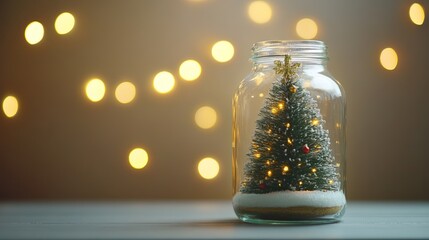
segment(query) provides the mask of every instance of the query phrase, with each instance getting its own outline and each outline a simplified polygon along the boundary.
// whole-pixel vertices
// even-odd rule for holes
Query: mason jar
[[[250,74],[242,80],[233,99],[233,205],[236,215],[243,221],[253,223],[282,224],[307,224],[338,222],[344,213],[346,202],[345,192],[346,114],[346,102],[344,90],[327,69],[327,47],[322,41],[300,40],[298,41],[266,41],[255,43],[252,49],[251,61],[253,65]]]

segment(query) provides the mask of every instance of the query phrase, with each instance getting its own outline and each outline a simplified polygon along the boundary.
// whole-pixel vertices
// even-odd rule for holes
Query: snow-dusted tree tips
[[[244,178],[240,187],[240,193],[265,193],[281,191],[311,191],[315,190],[326,191],[338,191],[340,187],[339,174],[336,167],[334,158],[331,151],[329,133],[324,127],[325,122],[322,117],[317,103],[306,89],[302,87],[302,81],[298,74],[300,63],[292,63],[290,56],[286,55],[284,62],[275,61],[274,71],[279,75],[279,80],[275,81],[263,107],[260,111],[250,149],[247,155],[250,160],[245,167]]]

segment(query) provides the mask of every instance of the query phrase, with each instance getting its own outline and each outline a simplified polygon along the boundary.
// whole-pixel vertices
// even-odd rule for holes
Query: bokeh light
[[[380,55],[380,62],[383,67],[388,70],[394,70],[396,67],[398,63],[398,56],[396,52],[393,48],[387,48],[383,49]]]
[[[234,54],[234,49],[233,45],[229,42],[224,40],[216,42],[212,47],[212,51],[211,52],[214,59],[219,62],[227,62],[231,60],[233,58]]]
[[[63,12],[65,13],[62,13],[56,18],[55,23],[55,29],[57,33],[61,35],[69,33],[74,27],[75,23],[75,19],[73,15],[72,14],[68,12]]]
[[[413,3],[410,7],[409,11],[409,15],[412,22],[417,25],[422,25],[424,22],[425,17],[425,13],[424,9],[421,5],[417,3]]]
[[[200,76],[202,71],[201,66],[197,61],[190,59],[185,61],[180,65],[179,69],[179,73],[182,79],[183,79],[187,81],[191,81],[195,80]]]
[[[269,22],[272,16],[272,9],[270,5],[264,1],[253,1],[253,2],[249,4],[248,10],[248,14],[251,20],[256,23],[261,24],[263,24]]]
[[[296,27],[296,31],[299,37],[303,38],[304,39],[311,39],[315,38],[318,32],[318,27],[315,21],[309,18],[304,18],[297,22]]]
[[[214,159],[209,157],[207,157],[199,161],[198,167],[198,171],[202,178],[203,177],[205,179],[212,179],[216,177],[218,175],[219,171],[219,166],[218,162]]]
[[[39,22],[35,21],[33,21],[26,27],[24,35],[27,42],[32,45],[39,43],[43,38],[44,36],[44,29],[43,25]]]
[[[2,105],[3,111],[6,116],[10,118],[15,116],[17,114],[19,106],[17,98],[13,96],[7,96],[3,101]]]
[[[90,101],[95,102],[102,100],[105,94],[105,85],[103,81],[99,79],[95,78],[93,79],[92,79],[86,84],[85,91],[87,96]]]
[[[173,75],[169,72],[165,71],[161,71],[163,72],[160,72],[154,77],[153,86],[155,90],[159,93],[164,94],[169,92],[174,88],[175,84],[175,79]]]
[[[122,82],[116,87],[115,92],[115,96],[118,102],[125,104],[129,103],[134,100],[134,99],[136,95],[136,89],[133,83],[129,82]]]
[[[207,129],[211,128],[216,124],[217,120],[217,115],[216,111],[212,108],[208,106],[203,106],[196,111],[195,116],[195,122],[197,125],[198,126],[203,129]]]
[[[134,148],[129,154],[129,164],[135,169],[141,169],[145,167],[147,165],[149,158],[148,154],[144,149],[140,148]]]

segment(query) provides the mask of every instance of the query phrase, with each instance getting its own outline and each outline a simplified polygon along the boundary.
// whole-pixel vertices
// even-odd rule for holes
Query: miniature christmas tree
[[[324,127],[325,122],[322,117],[317,103],[306,89],[302,87],[302,82],[298,74],[300,63],[291,63],[291,57],[286,54],[284,62],[276,61],[274,70],[280,77],[274,84],[259,114],[259,119],[256,123],[256,128],[248,156],[250,160],[245,167],[244,178],[241,184],[240,192],[258,194],[283,191],[336,191],[340,190],[339,174],[337,170],[330,146],[329,132]]]

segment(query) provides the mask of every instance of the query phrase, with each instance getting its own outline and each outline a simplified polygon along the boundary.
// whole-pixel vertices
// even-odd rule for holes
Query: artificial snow
[[[263,194],[254,194],[244,193],[238,192],[233,198],[233,204],[238,207],[280,207],[284,208],[291,207],[307,206],[316,207],[332,207],[341,206],[345,205],[346,201],[344,193],[341,191],[282,191],[278,192],[274,192]]]

